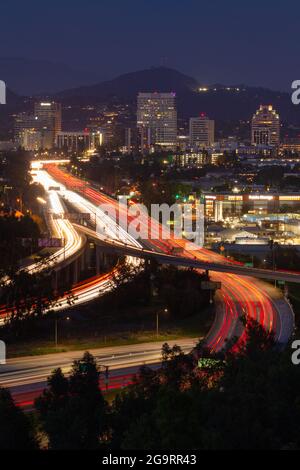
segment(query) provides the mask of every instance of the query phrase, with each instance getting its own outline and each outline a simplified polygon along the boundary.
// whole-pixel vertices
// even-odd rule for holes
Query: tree
[[[21,409],[16,406],[9,391],[0,387],[0,450],[29,450],[37,448],[37,442],[35,438],[33,430],[28,419],[24,414]]]
[[[92,355],[86,352],[81,360],[74,361],[71,373],[69,378],[64,377],[60,369],[55,370],[48,380],[48,387],[43,393],[35,402],[35,407],[38,412],[44,430],[48,436],[50,449],[96,449],[100,447],[101,441],[101,437],[105,430],[105,402],[99,387],[99,373],[96,362]]]
[[[1,301],[5,304],[8,315],[5,324],[2,328],[2,335],[14,338],[21,335],[30,334],[36,325],[38,320],[47,313],[51,312],[54,307],[59,303],[59,299],[68,292],[69,286],[60,285],[59,289],[54,289],[52,272],[47,260],[41,260],[41,271],[31,273],[24,270],[18,271],[14,269],[7,273],[8,277],[2,278],[1,287]]]
[[[23,258],[31,254],[34,242],[35,242],[40,234],[38,226],[31,217],[27,216],[19,218],[12,216],[5,216],[0,218],[0,249],[1,265],[0,272],[5,276],[6,271],[17,265],[21,258]],[[28,238],[30,246],[26,247],[22,242],[24,238]]]
[[[110,445],[114,448],[122,448],[125,437],[130,429],[129,434],[135,433],[135,428],[139,435],[139,439],[144,439],[144,432],[140,433],[146,421],[149,422],[152,408],[155,404],[155,398],[158,392],[160,386],[157,372],[146,366],[142,366],[137,375],[133,378],[134,385],[117,395],[113,403],[109,419],[109,423],[111,438]],[[152,441],[157,442],[151,426],[144,428],[144,431],[149,429],[148,438]],[[146,447],[146,441],[144,441],[144,449],[153,447]],[[139,447],[135,443],[135,448]],[[139,421],[139,426],[136,425]]]
[[[185,355],[177,348],[171,348],[165,344],[163,351],[163,367],[150,373],[138,375],[135,382],[129,389],[128,393],[123,392],[115,401],[112,408],[112,436],[117,438],[114,443],[125,449],[189,449],[300,449],[299,428],[300,409],[299,398],[300,370],[291,363],[289,351],[280,352],[274,342],[274,337],[253,320],[248,320],[245,325],[246,342],[241,343],[239,348],[222,355],[222,361],[211,361],[212,366],[208,368],[199,368],[192,355]]]

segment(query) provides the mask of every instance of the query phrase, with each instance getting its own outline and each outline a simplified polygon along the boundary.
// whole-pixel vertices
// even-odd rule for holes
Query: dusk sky
[[[214,83],[260,85],[276,89],[289,89],[291,81],[300,78],[299,33],[300,3],[295,1],[275,2],[270,0],[245,2],[234,0],[205,2],[198,0],[132,0],[128,3],[121,0],[52,0],[44,3],[39,0],[3,0],[1,4],[0,57],[19,57],[31,59],[44,59],[64,63],[86,72],[87,80],[111,78],[119,74],[158,65],[165,65],[179,70],[196,78],[203,84]]]

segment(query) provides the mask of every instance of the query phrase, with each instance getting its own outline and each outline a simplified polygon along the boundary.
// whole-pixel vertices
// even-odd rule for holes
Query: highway
[[[62,217],[64,213],[64,209],[58,194],[53,190],[49,190],[48,186],[48,194],[47,201],[49,209],[49,217],[52,228],[52,232],[54,236],[62,240],[63,246],[52,255],[47,258],[47,267],[57,268],[59,264],[65,265],[73,260],[75,256],[79,256],[83,249],[85,244],[85,238],[76,231],[71,223]],[[47,184],[55,184],[53,180],[49,177],[47,183],[45,182],[44,177],[45,176],[43,172],[39,172],[33,177],[33,181],[44,186]],[[42,261],[38,261],[26,267],[25,270],[31,273],[39,271],[45,268],[45,263]]]
[[[107,236],[116,241],[121,240],[132,246],[137,248],[141,246],[138,242],[125,231],[117,230],[116,224],[93,204],[73,191],[68,190],[62,183],[58,184],[58,182],[54,179],[45,171],[41,169],[35,172],[35,178],[53,198],[54,195],[57,203],[55,214],[62,218],[54,219],[54,221],[61,224],[66,224],[71,227],[78,237],[78,230],[74,228],[74,224],[63,218],[65,211],[60,199],[68,201],[74,205],[79,212],[91,214],[90,216],[100,220],[106,230]],[[69,299],[71,294],[72,300],[72,305],[79,305],[95,299],[100,295],[108,292],[113,286],[112,279],[118,275],[118,265],[111,272],[99,276],[95,276],[74,286],[68,296],[60,299],[58,304],[53,309],[57,311],[69,308]],[[140,265],[140,261],[133,256],[126,256],[126,263],[130,266],[136,267]],[[58,189],[53,190],[54,186]]]
[[[224,348],[227,342],[237,336],[241,342],[245,339],[244,328],[240,320],[241,316],[248,316],[255,319],[268,331],[272,331],[280,344],[285,344],[291,336],[294,326],[294,318],[292,310],[289,304],[277,290],[273,289],[267,284],[250,277],[246,277],[235,274],[234,269],[241,268],[238,263],[232,263],[233,267],[229,268],[233,273],[228,273],[228,260],[225,264],[223,257],[208,250],[189,243],[189,249],[186,249],[185,241],[172,239],[166,240],[161,236],[163,229],[158,222],[151,219],[151,231],[156,235],[156,239],[148,239],[146,246],[165,255],[170,255],[174,249],[182,248],[182,257],[192,263],[197,260],[202,263],[217,264],[214,269],[225,270],[221,273],[213,271],[211,274],[212,280],[222,282],[222,288],[218,293],[218,305],[216,319],[206,341],[209,348],[213,351],[218,351]],[[120,215],[127,216],[127,207],[120,208],[116,200],[96,190],[87,183],[75,177],[70,175],[54,165],[47,165],[46,170],[54,179],[69,189],[76,192],[96,205],[105,204],[114,204]],[[143,222],[147,230],[149,229],[149,217],[145,215]],[[200,265],[206,269],[208,264]]]
[[[197,258],[197,254],[192,258],[167,254],[144,248],[131,246],[117,240],[113,240],[107,236],[104,236],[89,228],[78,224],[73,224],[77,231],[81,232],[103,245],[111,248],[111,251],[122,255],[128,255],[133,257],[146,258],[154,258],[161,264],[166,264],[185,267],[190,267],[202,270],[208,270],[210,271],[237,274],[244,276],[252,276],[258,278],[270,280],[279,280],[296,283],[300,283],[300,274],[293,272],[283,271],[275,271],[271,270],[245,267],[234,263],[222,260],[222,262],[214,262]],[[193,252],[190,249],[189,253]],[[189,241],[189,246],[191,245]]]
[[[272,331],[278,343],[283,346],[291,336],[294,326],[293,313],[289,304],[277,289],[257,279],[226,272],[211,272],[212,280],[222,282],[222,287],[216,294],[216,315],[210,331],[205,339],[207,347],[213,352],[221,351],[231,339],[238,337],[237,344],[245,340],[245,330],[241,320],[242,316],[254,318],[268,331]],[[82,356],[82,351],[35,357],[9,359],[7,365],[0,367],[0,384],[10,388],[17,403],[23,406],[32,406],[33,400],[45,386],[46,378],[55,367],[61,367],[65,373],[69,372],[73,360]],[[115,231],[114,222],[104,218],[102,213],[97,213],[97,205],[109,202],[118,205],[117,201],[95,190],[76,178],[72,177],[56,167],[50,166],[47,170],[57,185],[61,185],[60,191],[56,191],[58,198],[63,197],[75,206],[77,210],[96,214],[94,218],[106,223],[105,238],[115,245],[125,246],[137,251],[142,250],[143,244],[122,234],[121,240],[116,239],[114,235]],[[149,343],[145,345],[123,346],[115,348],[103,348],[92,352],[100,363],[110,366],[111,371],[109,388],[122,386],[130,383],[132,375],[142,363],[147,363],[157,366],[160,361],[161,344]],[[160,253],[161,257],[175,257],[171,254],[174,247],[181,248],[183,259],[193,262],[224,264],[224,258],[208,250],[189,244],[187,250],[185,240],[164,239],[159,236],[157,240],[147,240],[147,247],[143,251]],[[99,295],[99,291],[106,292],[110,289],[113,272],[84,281],[73,288],[77,298],[76,302],[85,302]],[[190,351],[197,340],[182,340],[176,342],[186,351]],[[161,234],[161,226],[154,220],[154,230]],[[132,262],[138,258],[132,253],[128,258]],[[61,308],[69,308],[67,298]],[[145,217],[144,223],[148,228],[149,220]],[[121,210],[128,210],[125,206]],[[77,232],[77,226],[73,229]]]
[[[40,259],[33,261],[26,259],[20,267],[20,271],[24,271],[32,274],[50,268],[55,269],[59,269],[63,266],[65,266],[81,254],[85,246],[86,239],[84,235],[78,233],[70,222],[61,218],[64,211],[63,207],[59,198],[55,191],[49,191],[46,202],[49,215],[49,223],[51,226],[51,235],[61,240],[63,246],[56,250],[53,254],[49,255],[44,259]],[[41,173],[35,176],[34,181],[41,184],[43,182],[40,179]],[[1,280],[6,283],[10,282],[9,276]],[[3,308],[0,308],[0,319],[3,314]]]
[[[0,385],[9,388],[16,402],[22,406],[32,405],[33,399],[38,396],[46,386],[47,379],[54,369],[60,367],[65,374],[69,374],[73,361],[80,359],[83,355],[85,351],[69,351],[71,352],[60,353],[38,356],[31,356],[12,359],[8,360],[6,365],[0,365]],[[142,364],[151,364],[151,366],[158,366],[161,360],[161,354],[162,342],[154,342],[140,344],[101,348],[90,350],[99,365],[109,366],[110,376],[108,388],[117,388],[130,382],[132,376]],[[198,338],[192,339],[187,338],[169,342],[170,347],[175,344],[180,346],[185,353],[190,352],[198,341]]]
[[[49,205],[49,213],[53,234],[59,238],[63,238],[65,245],[54,254],[47,258],[47,264],[43,261],[38,261],[31,264],[23,269],[31,273],[39,271],[49,267],[56,271],[72,261],[81,254],[84,248],[86,238],[75,229],[73,224],[65,218],[65,209],[62,203],[62,197],[74,204],[80,212],[89,213],[93,216],[99,218],[105,227],[106,232],[111,239],[118,240],[118,234],[122,241],[136,247],[140,247],[139,243],[127,234],[125,230],[121,231],[116,229],[116,224],[111,221],[103,212],[99,211],[97,207],[74,192],[68,190],[61,185],[59,190],[53,188],[57,187],[57,182],[46,172],[41,169],[34,172],[33,177],[34,181],[42,185],[46,192]],[[70,308],[71,305],[79,305],[91,301],[108,292],[113,288],[113,279],[118,276],[118,265],[108,273],[93,277],[77,284],[64,296],[58,300],[51,310],[58,311]],[[0,325],[12,312],[4,306],[0,307]],[[126,256],[127,265],[136,267],[140,265],[140,261],[136,257]]]

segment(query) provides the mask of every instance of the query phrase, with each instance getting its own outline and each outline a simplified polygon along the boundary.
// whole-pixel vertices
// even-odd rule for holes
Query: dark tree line
[[[162,366],[156,370],[143,366],[134,379],[134,383],[117,395],[111,405],[105,401],[98,386],[99,372],[95,359],[87,352],[81,361],[75,361],[69,377],[65,377],[58,368],[48,380],[48,387],[35,404],[39,422],[38,437],[46,436],[49,449],[160,449],[164,450],[207,449],[300,449],[299,428],[300,411],[299,400],[300,368],[292,364],[289,350],[282,352],[277,349],[273,337],[252,320],[246,323],[246,341],[240,344],[238,350],[212,357],[203,348],[203,344],[199,344],[191,354],[184,354],[178,346],[170,347],[165,343],[162,350]],[[0,448],[30,448],[37,445],[37,440],[28,421],[14,405],[7,391],[0,391]]]
[[[27,416],[23,413],[21,409],[16,406],[9,391],[0,387],[0,450],[32,450],[38,448],[38,441],[36,437],[30,421]]]
[[[0,270],[2,273],[16,266],[20,260],[31,254],[32,247],[34,243],[33,241],[37,239],[40,235],[40,230],[38,226],[31,217],[27,216],[19,218],[12,215],[8,215],[0,218],[0,248],[1,266]],[[28,243],[24,243],[24,239],[34,240]]]

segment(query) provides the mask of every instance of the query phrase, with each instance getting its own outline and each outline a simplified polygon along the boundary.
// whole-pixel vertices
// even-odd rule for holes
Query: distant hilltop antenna
[[[160,60],[160,66],[163,67],[167,67],[167,59],[169,59],[165,56],[162,56]]]

